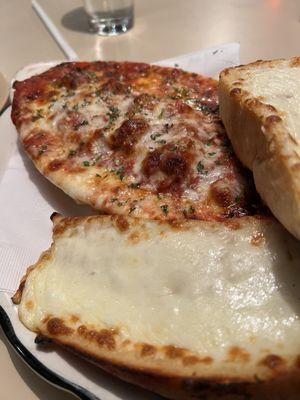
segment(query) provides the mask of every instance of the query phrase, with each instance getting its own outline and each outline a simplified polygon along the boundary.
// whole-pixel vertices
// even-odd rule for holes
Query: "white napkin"
[[[51,242],[51,231],[52,225],[49,217],[55,211],[65,215],[85,215],[92,214],[96,212],[88,207],[76,205],[73,200],[49,182],[36,170],[19,145],[17,145],[12,155],[0,184],[0,291],[13,292],[18,286],[20,279],[24,274],[28,266],[36,262],[41,252],[47,249]],[[239,45],[234,43],[217,46],[190,54],[158,62],[156,64],[167,66],[178,66],[189,71],[201,73],[208,76],[216,76],[223,68],[239,64]],[[10,110],[7,110],[0,119],[0,132],[8,128],[14,141],[17,142],[17,134],[14,127],[10,121]]]
[[[219,72],[225,68],[235,66],[240,63],[239,54],[240,45],[237,43],[228,43],[204,49],[200,51],[182,55],[172,58],[156,62],[157,65],[166,66],[179,67],[187,71],[199,73],[204,74],[202,75],[218,78]]]

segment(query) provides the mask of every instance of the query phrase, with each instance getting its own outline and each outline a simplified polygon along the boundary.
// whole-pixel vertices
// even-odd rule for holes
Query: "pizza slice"
[[[77,202],[88,204],[102,212],[155,219],[180,219],[184,218],[212,220],[257,213],[260,206],[250,175],[242,168],[233,153],[218,113],[217,84],[215,80],[174,68],[168,68],[139,63],[121,62],[74,62],[61,64],[41,74],[14,84],[15,92],[12,109],[12,119],[18,131],[25,150],[40,172],[69,195]]]

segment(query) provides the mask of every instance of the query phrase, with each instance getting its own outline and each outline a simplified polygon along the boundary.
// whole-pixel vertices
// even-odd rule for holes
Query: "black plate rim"
[[[89,391],[81,386],[74,383],[57,374],[40,362],[21,342],[17,336],[14,329],[9,317],[4,309],[0,304],[0,326],[6,338],[13,349],[24,362],[38,375],[51,384],[61,389],[71,393],[78,397],[81,400],[102,400],[98,397],[97,397]]]

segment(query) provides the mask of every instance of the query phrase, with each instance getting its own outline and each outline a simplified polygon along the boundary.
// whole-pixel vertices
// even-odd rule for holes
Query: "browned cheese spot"
[[[153,111],[156,105],[156,99],[152,96],[146,93],[142,93],[135,98],[132,104],[129,108],[126,114],[127,118],[132,118],[136,115],[144,111],[145,110]]]
[[[163,179],[158,183],[157,192],[166,192],[170,191],[174,194],[181,191],[181,185],[189,174],[191,164],[195,156],[191,151],[179,151],[175,152],[171,150],[169,145],[166,145],[155,150],[148,152],[142,163],[142,170],[145,176],[148,178],[156,174],[160,175],[163,174]]]
[[[175,153],[166,149],[161,148],[149,152],[144,160],[142,166],[144,174],[148,177],[159,171],[164,173],[166,176],[175,177],[179,180],[182,180],[187,174],[189,167],[189,160],[188,159],[190,155],[186,154],[182,154],[179,152]]]
[[[162,172],[169,176],[185,177],[188,167],[188,164],[184,158],[179,154],[169,154],[171,153],[164,155],[166,156],[162,158],[160,168]]]
[[[128,241],[132,244],[136,244],[143,240],[145,240],[149,239],[149,234],[147,229],[144,224],[138,224],[136,230],[132,230],[128,236]],[[133,224],[130,226],[133,227]]]
[[[73,331],[73,330],[65,325],[63,320],[62,320],[58,318],[51,318],[47,323],[47,328],[48,332],[52,335],[70,335]]]
[[[83,217],[64,217],[54,223],[54,227],[53,229],[54,235],[61,235],[69,229],[72,228],[76,227],[79,224],[85,221]],[[95,217],[88,217],[87,221],[88,223]]]
[[[213,362],[213,358],[208,356],[202,358],[197,356],[192,355],[190,356],[186,356],[182,358],[182,361],[183,365],[193,365],[197,363],[205,364],[208,365],[212,363]]]
[[[228,362],[242,362],[244,363],[249,362],[250,358],[250,354],[244,349],[241,348],[237,346],[234,346],[230,348],[228,352],[228,356],[226,360]]]
[[[155,346],[148,344],[145,343],[141,345],[141,349],[140,353],[141,357],[153,357],[156,353],[157,350],[156,350]]]
[[[64,161],[62,160],[54,160],[50,162],[47,167],[48,171],[53,172],[58,170],[62,168],[64,164]]]
[[[133,231],[129,236],[128,238],[131,243],[136,244],[142,239],[142,233],[138,231]]]
[[[149,152],[146,157],[143,161],[142,165],[142,169],[145,175],[148,177],[152,175],[158,171],[159,169],[161,154],[161,150],[154,150],[156,151]]]
[[[182,362],[184,366],[193,365],[197,364],[200,360],[197,356],[186,356],[182,358]]]
[[[84,73],[84,71],[79,68],[75,68],[77,69],[70,70],[63,75],[59,82],[60,85],[69,89],[75,90],[76,89],[82,84],[88,81],[88,77]]]
[[[123,84],[115,79],[116,78],[112,78],[102,85],[101,90],[104,94],[106,92],[114,94],[126,94],[130,92],[130,87],[127,85]]]
[[[300,65],[300,57],[295,57],[291,59],[290,62],[290,66],[293,67],[299,67]]]
[[[201,357],[200,362],[206,364],[211,364],[213,362],[213,358],[208,356],[206,357],[202,358]]]
[[[66,230],[68,226],[67,225],[65,220],[61,222],[56,224],[53,229],[53,232],[55,236],[58,235],[62,235]]]
[[[270,354],[272,355],[270,355],[267,356],[260,361],[260,364],[269,368],[273,370],[275,370],[281,367],[285,364],[285,362],[283,358],[279,356]]]
[[[103,329],[99,331],[94,330],[90,330],[82,324],[77,330],[80,336],[84,337],[86,340],[95,342],[101,347],[103,347],[109,350],[114,350],[116,346],[116,341],[114,337],[117,333],[117,331],[113,329]]]
[[[265,240],[263,233],[259,232],[256,232],[251,238],[251,245],[255,246],[259,246],[263,244]]]
[[[232,220],[228,219],[229,220],[224,221],[227,227],[232,230],[237,230],[241,228],[241,224],[237,221],[236,220]]]
[[[176,347],[171,345],[167,346],[166,345],[164,349],[165,351],[166,357],[171,358],[169,359],[174,359],[183,357],[185,353],[185,350],[181,348]]]
[[[227,207],[234,203],[234,198],[232,193],[229,187],[225,185],[221,178],[211,184],[210,191],[210,195],[211,197],[217,205],[223,207]]]
[[[85,141],[84,147],[84,151],[88,154],[92,154],[94,149],[95,143],[102,137],[103,133],[104,132],[100,129],[96,129],[86,142]],[[76,142],[76,136],[78,141],[80,141],[81,140],[79,135],[75,135],[74,139],[75,139]]]
[[[114,338],[115,332],[111,330],[107,329],[102,329],[97,335],[97,342],[101,347],[105,347],[109,350],[111,350],[115,349],[116,343]]]
[[[139,140],[144,134],[147,130],[149,126],[145,120],[141,118],[132,118],[134,119],[125,120],[118,129],[116,129],[114,133],[110,136],[108,144],[112,150],[118,150],[123,152],[127,154],[133,152],[136,144]]]
[[[126,217],[122,216],[112,216],[112,220],[114,221],[116,226],[119,230],[120,232],[124,232],[128,230],[129,228],[129,223]]]

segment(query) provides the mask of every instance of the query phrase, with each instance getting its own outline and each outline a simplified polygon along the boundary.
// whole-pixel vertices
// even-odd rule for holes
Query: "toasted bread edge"
[[[263,62],[259,61],[248,65],[225,69],[220,75],[219,90],[220,114],[235,152],[237,156],[244,165],[253,171],[254,179],[257,191],[279,221],[296,237],[300,240],[300,188],[295,179],[295,172],[293,166],[300,161],[284,155],[285,145],[290,142],[291,146],[295,145],[285,126],[278,110],[270,104],[263,103],[259,98],[252,97],[250,93],[243,89],[243,81],[240,77],[240,73],[251,68],[261,66],[274,67],[285,60]],[[300,64],[300,58],[290,60],[291,62]]]

